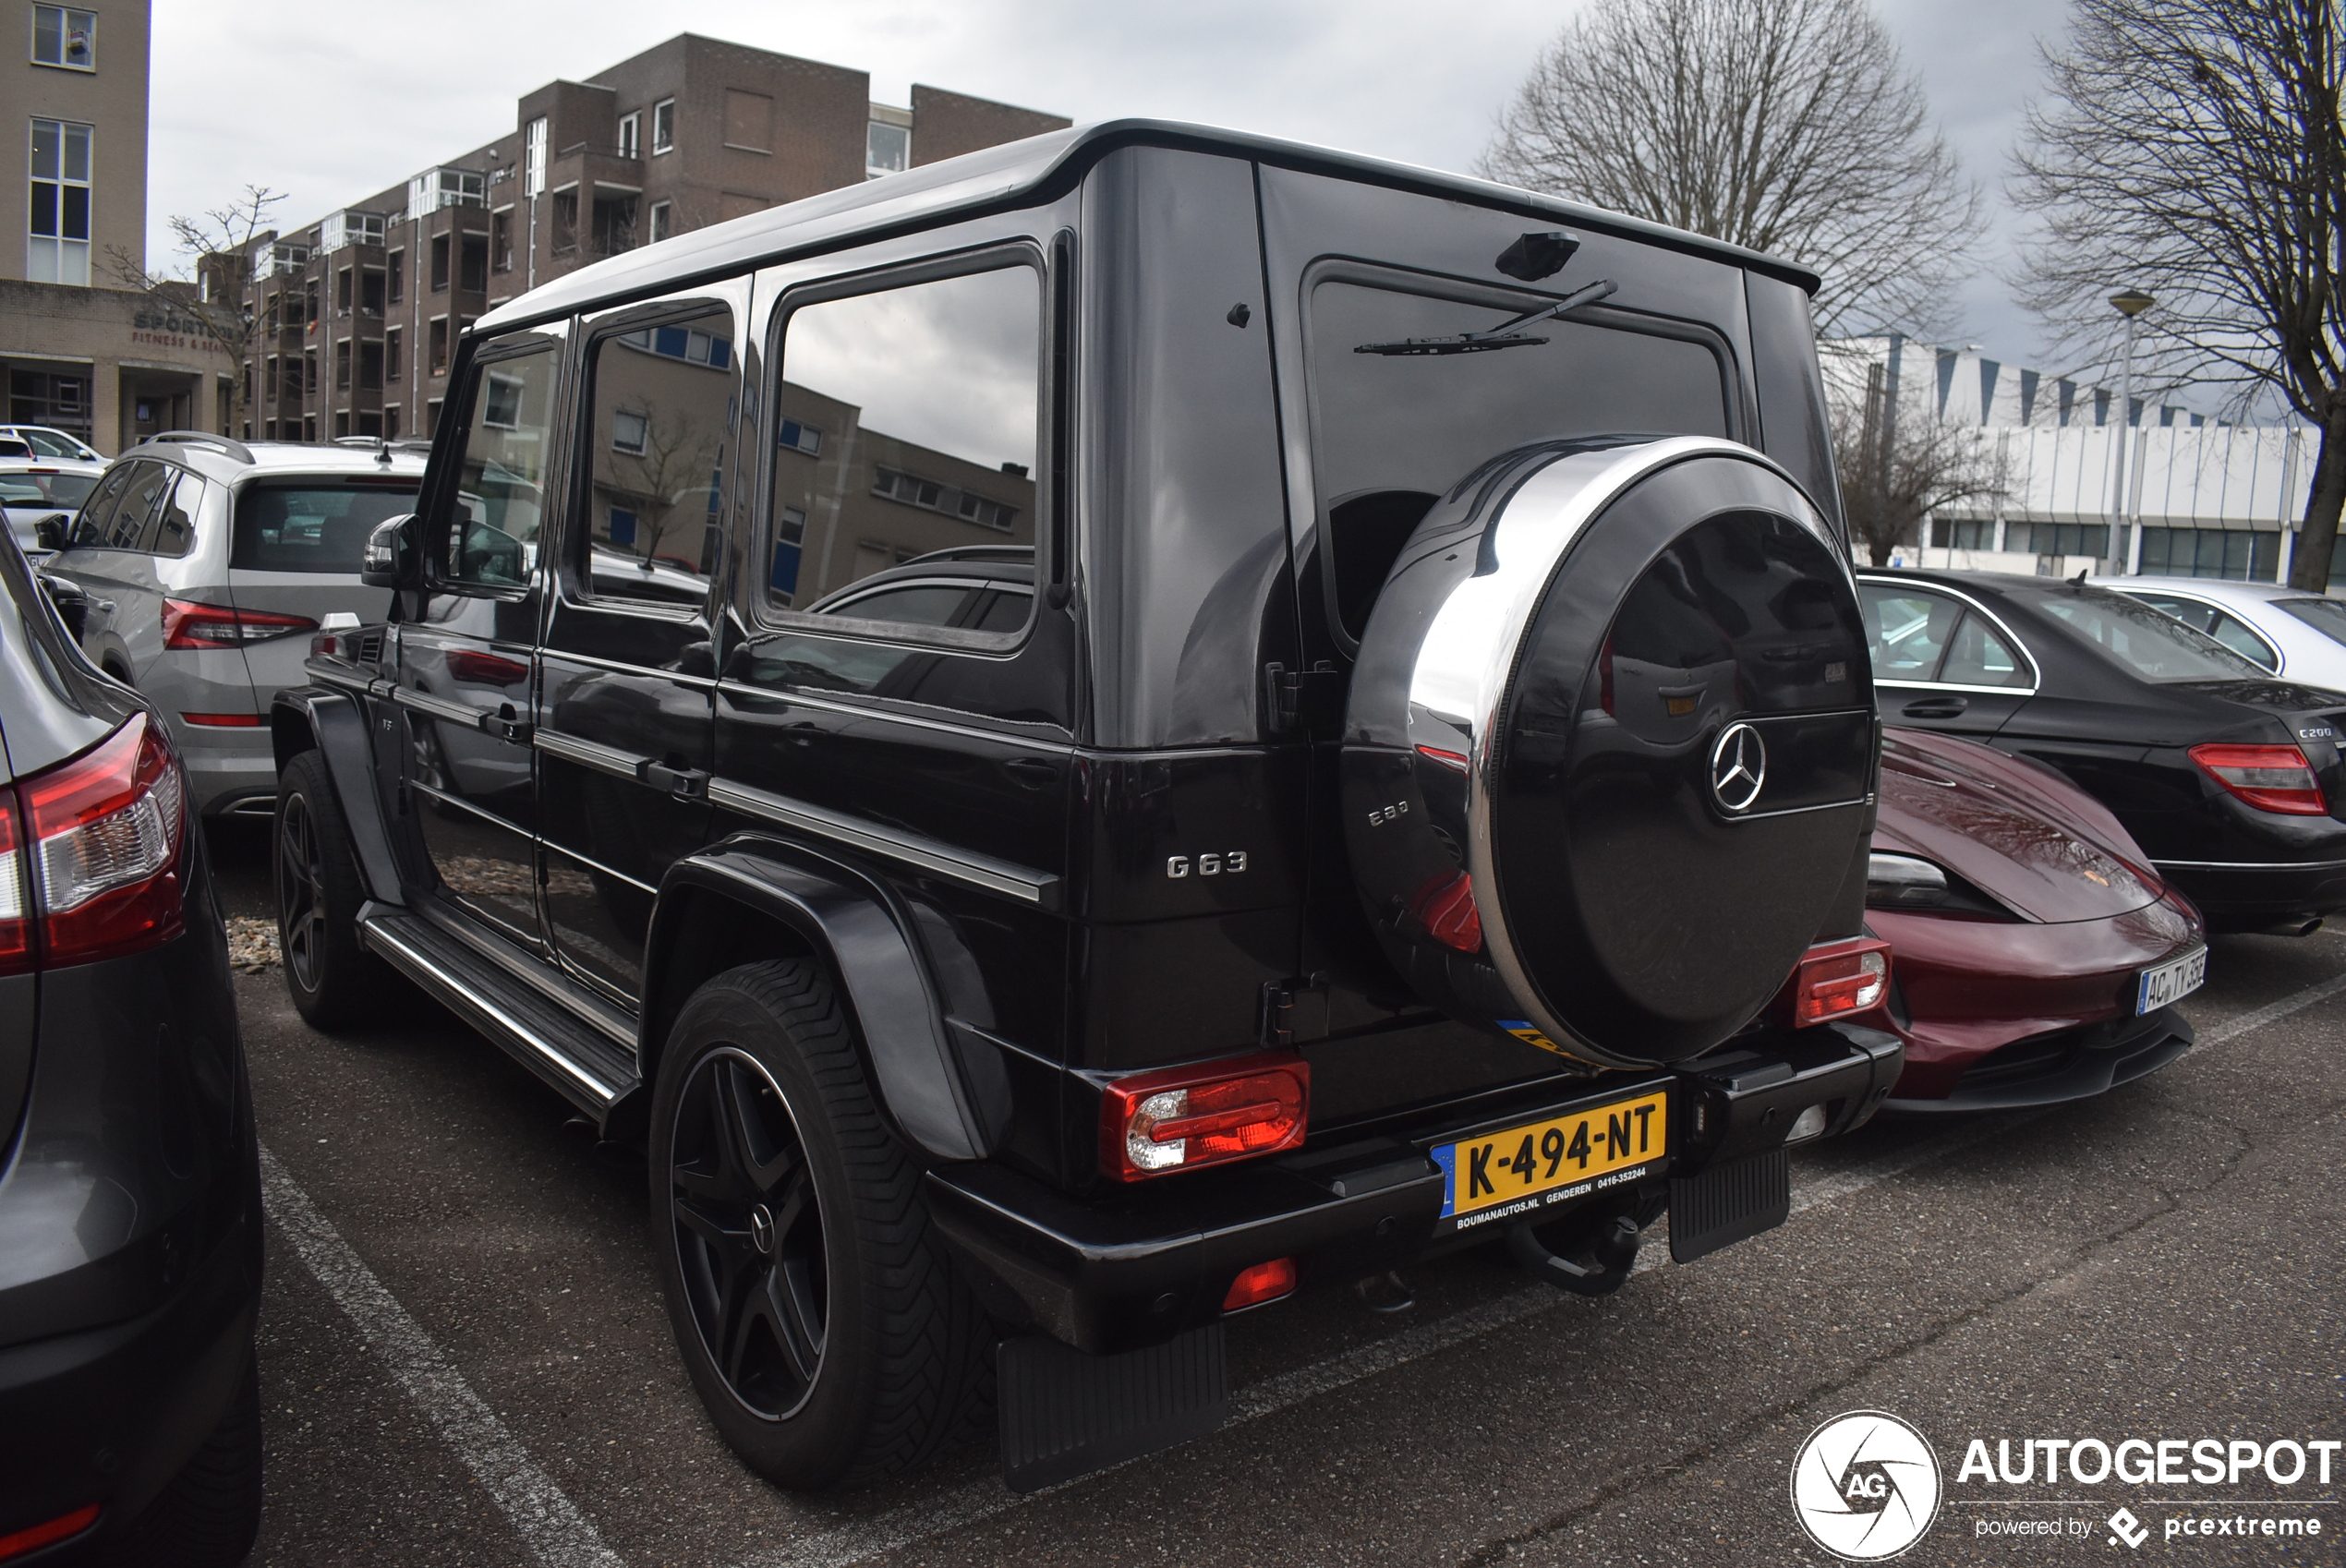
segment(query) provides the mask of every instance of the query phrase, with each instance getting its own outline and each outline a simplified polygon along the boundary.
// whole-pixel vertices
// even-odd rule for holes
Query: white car
[[[62,514],[67,520],[63,532],[69,531],[73,520],[104,472],[103,463],[75,459],[0,455],[0,511],[21,549],[36,557],[50,549],[40,544],[35,530],[41,521]]]
[[[2279,677],[2308,685],[2346,691],[2346,601],[2273,584],[2198,578],[2145,576],[2090,579],[2178,617]]]
[[[22,441],[34,456],[60,458],[103,464],[107,460],[96,450],[68,432],[53,428],[34,425],[0,425],[0,439]]]

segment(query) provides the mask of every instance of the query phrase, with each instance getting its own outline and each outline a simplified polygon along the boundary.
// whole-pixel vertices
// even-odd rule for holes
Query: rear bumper
[[[1802,1110],[1826,1106],[1826,1133],[1844,1132],[1871,1116],[1896,1080],[1904,1055],[1895,1037],[1844,1025],[1740,1038],[1702,1069],[1619,1076],[1568,1100],[1528,1100],[1501,1117],[1428,1124],[1403,1133],[1313,1146],[1291,1156],[1072,1196],[997,1165],[973,1163],[931,1169],[925,1190],[933,1223],[964,1263],[996,1315],[1092,1354],[1111,1354],[1159,1343],[1222,1317],[1221,1303],[1237,1273],[1257,1263],[1292,1257],[1306,1283],[1356,1279],[1501,1233],[1506,1224],[1464,1229],[1443,1213],[1446,1179],[1429,1153],[1442,1144],[1506,1125],[1533,1122],[1659,1088],[1669,1092],[1670,1154],[1584,1192],[1561,1191],[1535,1214],[1539,1224],[1620,1212],[1663,1199],[1672,1182],[1779,1151]]]
[[[2211,931],[2261,930],[2326,916],[2346,909],[2346,859],[2279,862],[2154,861],[2158,870],[2198,905]]]
[[[131,1523],[216,1427],[233,1402],[252,1345],[260,1284],[260,1213],[248,1212],[171,1301],[144,1316],[107,1327],[65,1334],[0,1349],[0,1522],[2,1536],[98,1502],[103,1511],[94,1527],[60,1550],[59,1561],[79,1561]]]

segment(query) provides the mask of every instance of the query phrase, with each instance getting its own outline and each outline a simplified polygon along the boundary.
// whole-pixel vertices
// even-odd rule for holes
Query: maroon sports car
[[[1884,734],[1880,811],[1868,874],[1868,923],[1893,950],[1889,1014],[1906,1043],[1905,1068],[1884,1108],[1908,1112],[1978,1111],[2056,1103],[2097,1094],[2167,1065],[2190,1046],[2193,1031],[2172,1007],[2204,978],[2207,953],[2198,911],[2164,880],[2105,807],[2046,766],[1950,736],[1893,728]]]

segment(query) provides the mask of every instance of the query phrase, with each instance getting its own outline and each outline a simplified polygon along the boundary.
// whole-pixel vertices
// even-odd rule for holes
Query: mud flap
[[[1671,1181],[1670,1213],[1671,1248],[1674,1260],[1682,1264],[1782,1224],[1789,1215],[1789,1160],[1787,1151],[1781,1147],[1712,1166],[1693,1176]]]
[[[1031,1492],[1210,1433],[1224,1424],[1228,1407],[1223,1326],[1217,1321],[1191,1331],[1162,1345],[1111,1356],[1089,1356],[1045,1336],[1007,1339],[998,1349],[998,1402],[1003,1480],[1015,1491]]]

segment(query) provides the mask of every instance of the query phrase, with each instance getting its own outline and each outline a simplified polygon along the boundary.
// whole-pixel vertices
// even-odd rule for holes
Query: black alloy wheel
[[[749,1467],[787,1488],[816,1489],[905,1470],[953,1439],[974,1433],[987,1410],[994,1337],[991,1323],[932,1232],[921,1195],[922,1166],[893,1133],[866,1078],[852,1017],[823,965],[799,957],[743,965],[703,983],[676,1016],[656,1072],[647,1165],[655,1260],[681,1357],[711,1422]]]
[[[292,757],[282,772],[272,833],[272,857],[281,951],[289,994],[307,1022],[324,1031],[380,1022],[385,1003],[394,998],[401,981],[383,960],[358,944],[356,916],[367,898],[343,811],[320,752],[309,749]]]
[[[671,1216],[685,1297],[702,1344],[731,1393],[746,1409],[768,1420],[787,1418],[805,1404],[822,1366],[828,1309],[823,1218],[802,1138],[779,1086],[756,1059],[737,1049],[720,1048],[699,1058],[679,1098],[669,1157]]]

